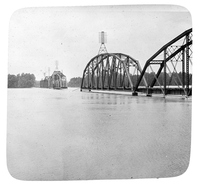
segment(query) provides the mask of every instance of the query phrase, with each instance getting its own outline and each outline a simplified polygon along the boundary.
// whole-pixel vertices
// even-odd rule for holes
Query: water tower
[[[103,31],[102,30],[99,34],[99,41],[101,45],[100,46],[98,54],[105,53],[107,53],[107,50],[105,44],[107,41],[107,37],[105,32]]]

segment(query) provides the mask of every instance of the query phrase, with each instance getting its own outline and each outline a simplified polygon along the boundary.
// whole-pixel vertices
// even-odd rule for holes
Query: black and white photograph
[[[34,181],[98,180],[160,178],[172,178],[183,175],[190,165],[191,143],[192,104],[193,58],[193,37],[192,16],[187,8],[177,5],[155,5],[116,5],[82,6],[38,7],[28,7],[16,10],[10,18],[8,34],[8,63],[7,86],[7,134],[6,149],[7,167],[11,176],[19,180]]]

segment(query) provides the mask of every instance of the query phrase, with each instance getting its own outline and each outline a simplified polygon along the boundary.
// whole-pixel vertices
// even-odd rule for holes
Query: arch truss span
[[[182,33],[170,41],[162,47],[153,55],[147,60],[136,85],[135,90],[136,92],[145,91],[150,95],[153,93],[163,94],[164,96],[168,94],[176,94],[188,96],[192,95],[192,36],[192,28]],[[148,85],[148,89],[146,90],[140,88],[141,82],[143,77],[147,77],[146,78]]]
[[[91,59],[86,66],[83,72],[81,87],[81,91],[82,89],[95,90],[125,90],[134,91],[136,83],[142,71],[142,70],[138,61],[131,57],[125,54],[119,53],[104,53],[96,56]],[[147,86],[147,83],[144,76],[142,80],[144,86]]]

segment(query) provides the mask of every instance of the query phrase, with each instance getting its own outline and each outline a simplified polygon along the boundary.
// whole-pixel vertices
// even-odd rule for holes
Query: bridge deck
[[[158,87],[148,88],[148,89],[145,87],[139,87],[136,92],[144,93],[148,95],[155,94],[163,94],[163,90],[162,89]],[[183,88],[173,87],[167,87],[166,90],[166,94],[164,95],[185,95],[186,88],[185,91]],[[104,90],[111,91],[120,91],[131,92],[135,92],[128,87],[120,87],[116,88],[112,87],[108,88],[98,88],[94,87],[96,88],[92,88],[89,90],[102,90],[106,91]],[[192,88],[189,88],[188,93],[189,91],[189,95],[187,96],[191,96],[192,94]],[[82,87],[82,89],[89,89],[86,87]]]

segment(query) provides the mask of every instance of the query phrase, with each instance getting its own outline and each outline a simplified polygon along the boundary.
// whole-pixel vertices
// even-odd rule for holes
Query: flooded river
[[[59,180],[90,179],[155,178],[177,176],[185,172],[189,164],[191,135],[191,99],[151,97],[139,96],[135,97],[128,95],[82,92],[77,88],[71,88],[63,90],[33,88],[31,89],[8,89],[8,115],[7,138],[7,163],[9,171],[13,177],[23,180]]]

